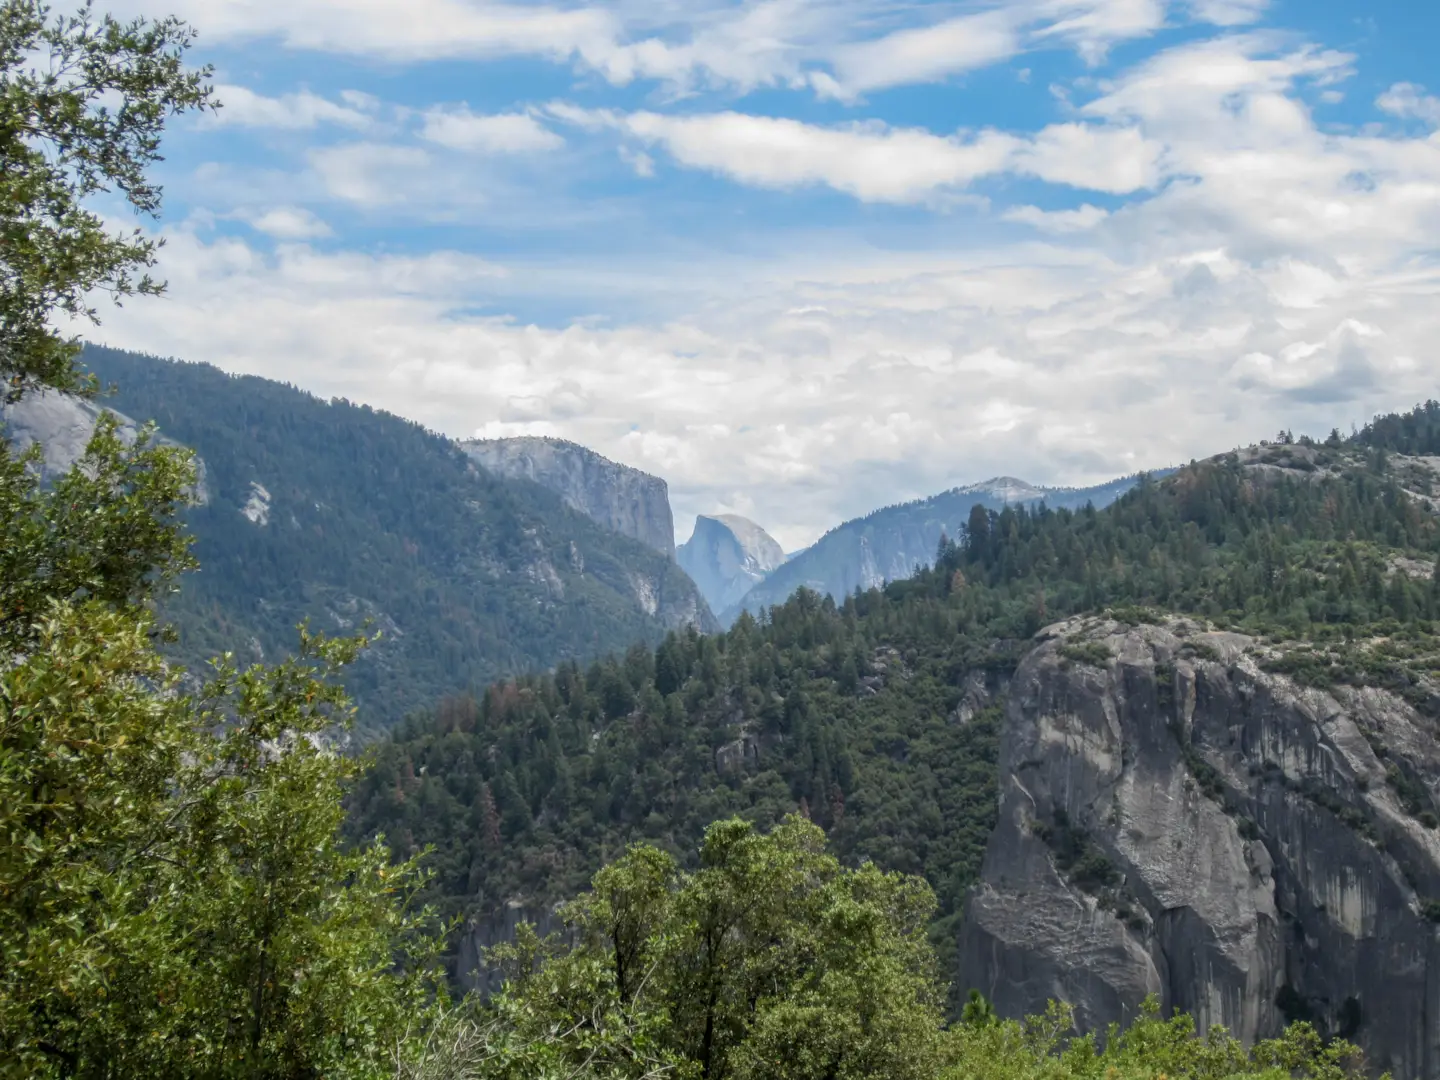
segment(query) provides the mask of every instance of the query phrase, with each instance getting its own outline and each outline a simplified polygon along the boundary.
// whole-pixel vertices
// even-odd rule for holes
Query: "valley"
[[[368,622],[382,633],[348,677],[370,763],[347,799],[350,837],[387,836],[398,859],[422,856],[434,875],[422,895],[461,927],[448,949],[450,977],[461,987],[500,988],[485,951],[512,939],[521,921],[558,929],[555,906],[636,840],[687,859],[711,821],[736,816],[771,829],[796,812],[823,828],[840,860],[924,877],[939,902],[929,932],[958,1008],[972,987],[1016,1017],[1065,999],[1083,1031],[1131,1021],[1147,995],[1251,1041],[1275,1036],[1297,1018],[1354,1042],[1396,1075],[1425,1075],[1440,1063],[1440,1031],[1429,1037],[1428,957],[1440,895],[1440,760],[1433,749],[1440,712],[1440,528],[1435,515],[1440,407],[1377,420],[1351,439],[1279,441],[1094,489],[1037,489],[1008,478],[873,512],[789,559],[758,524],[730,515],[703,516],[677,549],[665,482],[554,439],[454,444],[392,417],[205,367],[92,348],[86,362],[127,389],[104,403],[121,411],[124,439],[153,417],[166,441],[199,451],[187,521],[205,568],[161,606],[178,633],[171,655],[189,667],[234,641],[267,660],[301,619],[345,633]],[[6,415],[9,437],[46,445],[45,476],[64,472],[94,424],[95,408],[47,398]]]
[[[1433,353],[1440,124],[1419,10],[1350,16],[1255,0],[946,4],[494,2],[126,5],[124,13],[0,2],[0,1080],[1440,1080],[1440,413]]]
[[[1089,1030],[1133,1018],[1146,994],[1254,1040],[1298,1018],[1355,1041],[1397,1075],[1426,1075],[1439,1047],[1424,1019],[1434,1005],[1426,981],[1439,851],[1434,730],[1440,720],[1439,525],[1430,506],[1440,405],[1379,420],[1350,440],[1269,445],[1200,462],[1159,480],[1143,478],[1105,509],[977,508],[930,568],[838,603],[806,589],[759,621],[744,613],[724,635],[672,634],[659,647],[496,685],[483,698],[450,700],[395,733],[350,801],[356,836],[384,830],[405,852],[435,845],[434,899],[466,920],[453,971],[471,984],[487,982],[479,947],[502,939],[518,917],[552,925],[551,907],[632,840],[646,839],[684,859],[707,821],[733,813],[767,826],[798,810],[823,828],[842,859],[926,876],[940,903],[931,932],[956,993],[978,987],[1009,1016],[1038,1011],[1050,997],[1071,1001]],[[1369,982],[1356,971],[1395,972]]]

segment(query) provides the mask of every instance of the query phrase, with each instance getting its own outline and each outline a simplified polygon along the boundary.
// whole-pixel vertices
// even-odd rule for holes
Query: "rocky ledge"
[[[985,992],[1003,1015],[1032,1013],[1052,997],[1070,1001],[1086,1031],[1130,1018],[1147,994],[1194,1015],[1202,1029],[1220,1023],[1247,1041],[1279,1032],[1288,1020],[1305,1019],[1364,1048],[1370,1068],[1403,1078],[1440,1076],[1440,834],[1436,833],[1440,762],[1434,722],[1388,690],[1340,686],[1321,691],[1274,672],[1276,647],[1177,618],[1140,626],[1095,618],[1071,620],[1047,629],[1010,684],[1001,758],[1001,814],[961,931],[959,979]]]

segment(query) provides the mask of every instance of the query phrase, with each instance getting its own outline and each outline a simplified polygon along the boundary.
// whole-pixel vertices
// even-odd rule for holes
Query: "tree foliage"
[[[159,658],[153,607],[191,562],[178,518],[196,477],[187,453],[154,444],[148,432],[129,446],[103,418],[76,468],[52,486],[41,486],[33,457],[17,458],[0,442],[0,1077],[335,1077],[384,1075],[434,1001],[431,919],[406,904],[419,880],[413,863],[394,864],[382,842],[351,848],[340,843],[341,793],[358,768],[334,746],[353,716],[334,675],[365,643],[302,633],[299,655],[271,669],[237,670],[227,655],[198,688]],[[156,249],[146,237],[109,237],[85,201],[113,187],[140,211],[155,211],[159,192],[145,176],[167,116],[208,103],[205,75],[181,64],[190,31],[178,23],[54,18],[39,3],[0,4],[0,267],[0,365],[11,399],[32,389],[86,390],[73,368],[73,346],[49,329],[55,316],[87,316],[87,291],[104,287],[118,296],[159,290],[142,272]]]
[[[374,1075],[403,1029],[428,1008],[430,953],[437,941],[425,912],[406,911],[401,902],[416,880],[414,866],[393,866],[383,845],[348,850],[338,840],[342,785],[358,767],[320,739],[343,718],[344,698],[317,668],[347,662],[360,642],[304,638],[300,656],[274,669],[237,672],[222,664],[214,679],[194,697],[185,695],[152,649],[148,619],[92,600],[79,605],[56,600],[38,623],[33,654],[9,666],[0,682],[0,1061],[0,1073],[19,1076],[255,1076]]]
[[[657,647],[495,685],[478,700],[451,698],[403,725],[375,753],[375,765],[351,797],[351,835],[387,834],[402,854],[434,846],[432,898],[448,913],[485,919],[516,903],[536,912],[571,893],[614,853],[642,838],[686,861],[710,821],[735,814],[765,827],[798,810],[826,829],[839,858],[926,877],[938,897],[935,933],[945,967],[966,891],[975,880],[995,815],[995,766],[1004,682],[1038,628],[1073,613],[1106,611],[1133,622],[1161,609],[1190,613],[1276,640],[1334,644],[1332,653],[1287,653],[1277,665],[1324,664],[1314,677],[1391,687],[1428,709],[1427,675],[1439,650],[1440,587],[1432,575],[1413,576],[1396,565],[1434,566],[1440,546],[1436,519],[1402,485],[1400,457],[1379,473],[1365,447],[1292,444],[1250,457],[1224,455],[1139,486],[1104,510],[976,509],[957,541],[940,546],[934,567],[838,604],[803,591],[759,620],[744,616],[722,636],[673,634]],[[1396,655],[1370,656],[1359,643],[1380,637]]]
[[[1429,400],[1407,413],[1377,416],[1355,436],[1355,441],[1362,445],[1408,455],[1440,455],[1440,401]]]
[[[175,114],[210,107],[209,69],[192,70],[183,62],[193,32],[177,19],[120,21],[108,16],[94,18],[88,5],[76,16],[55,16],[44,0],[5,0],[0,5],[0,183],[0,374],[10,400],[42,386],[80,392],[93,387],[74,368],[78,343],[53,329],[56,315],[98,322],[89,296],[97,290],[116,298],[158,294],[164,286],[149,276],[160,242],[140,232],[113,233],[91,204],[95,197],[115,192],[139,214],[154,215],[159,209],[161,192],[150,177],[164,123]]]
[[[563,910],[564,931],[545,941],[527,935],[498,954],[514,974],[497,1007],[519,1033],[551,1032],[546,1051],[570,1068],[624,1069],[641,1046],[649,1049],[650,1064],[669,1063],[679,1074],[711,1080],[847,1080],[860,1077],[929,1078],[938,1070],[943,996],[925,931],[934,897],[923,881],[866,866],[850,871],[825,851],[824,833],[807,820],[792,816],[766,835],[740,820],[719,821],[706,830],[694,873],[684,873],[666,853],[639,844],[596,876],[591,890]]]
[[[1146,1000],[1133,1024],[1077,1038],[1070,1009],[1059,1002],[1024,1020],[1001,1020],[977,991],[956,1023],[944,1023],[934,956],[922,929],[934,899],[923,881],[865,865],[847,870],[826,849],[816,826],[796,817],[764,835],[742,820],[719,821],[707,830],[691,873],[655,847],[638,844],[596,875],[589,890],[562,908],[562,929],[544,940],[522,923],[515,943],[494,950],[512,978],[489,1003],[467,1002],[429,1029],[425,1046],[397,1074],[405,1080],[660,1080],[842,1080],[866,1077],[964,1080],[1353,1080],[1366,1074],[1361,1054],[1343,1041],[1326,1042],[1303,1022],[1248,1049],[1218,1026],[1199,1036],[1189,1016],[1161,1017],[1156,999]]]

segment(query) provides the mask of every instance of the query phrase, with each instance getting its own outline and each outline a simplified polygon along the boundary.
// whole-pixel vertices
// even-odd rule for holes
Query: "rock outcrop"
[[[679,563],[695,582],[712,610],[717,613],[734,607],[752,588],[785,562],[785,555],[779,544],[757,524],[740,515],[698,516],[692,537],[676,551]]]
[[[1272,670],[1276,647],[1179,619],[1135,627],[1096,618],[1071,620],[1044,631],[1009,686],[999,820],[961,930],[959,980],[989,995],[1002,1015],[1039,1011],[1050,997],[1071,1002],[1085,1031],[1130,1018],[1148,994],[1195,1016],[1201,1029],[1221,1023],[1246,1041],[1269,1036],[1301,1017],[1361,1045],[1374,1072],[1389,1070],[1399,1079],[1440,1076],[1440,839],[1434,810],[1440,799],[1440,750],[1433,721],[1387,690],[1354,687],[1308,688]]]
[[[506,439],[463,441],[460,445],[475,462],[492,473],[505,478],[531,480],[558,493],[566,503],[602,525],[675,558],[674,523],[665,480],[607,459],[588,448],[564,440],[539,437],[519,437]]]
[[[88,400],[53,391],[30,392],[18,402],[0,405],[0,436],[11,442],[14,453],[24,453],[37,443],[41,446],[40,475],[43,482],[51,482],[67,472],[83,456],[102,411],[111,412],[119,420],[118,435],[126,443],[133,443],[140,428],[132,419],[114,410],[105,410]],[[209,500],[205,463],[197,456],[194,460],[197,481],[190,494],[198,505],[206,505]],[[178,444],[162,435],[156,435],[159,443],[173,446]]]
[[[928,498],[881,509],[832,529],[812,546],[796,554],[751,589],[737,604],[726,609],[714,608],[722,623],[729,625],[742,609],[756,614],[763,608],[782,603],[802,586],[840,600],[858,589],[865,590],[914,575],[918,567],[932,564],[942,534],[957,540],[975,504],[998,510],[1007,505],[1033,505],[1043,501],[1052,508],[1104,507],[1134,486],[1138,477],[1126,477],[1092,488],[1042,488],[1011,477],[1000,477],[977,484],[959,487]]]

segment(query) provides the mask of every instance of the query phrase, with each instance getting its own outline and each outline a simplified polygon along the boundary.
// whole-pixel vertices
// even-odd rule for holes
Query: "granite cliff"
[[[866,590],[912,576],[918,567],[932,564],[942,534],[958,539],[974,505],[998,511],[1006,506],[1029,506],[1043,502],[1051,508],[1105,507],[1134,486],[1137,477],[1125,477],[1091,488],[1043,488],[1009,477],[999,477],[977,484],[958,487],[931,497],[880,509],[832,529],[812,546],[798,553],[754,586],[739,602],[715,610],[723,625],[730,625],[743,609],[753,613],[782,602],[802,587],[842,600],[857,589]]]
[[[1401,695],[1373,687],[1304,685],[1280,670],[1304,670],[1312,647],[1276,645],[1178,617],[1139,626],[1091,616],[1051,626],[1017,668],[1010,684],[1000,755],[1000,813],[961,931],[959,979],[983,991],[1006,1016],[1036,1011],[1051,997],[1070,1001],[1086,1031],[1131,1017],[1146,994],[1194,1015],[1201,1029],[1221,1023],[1248,1042],[1280,1031],[1288,1020],[1303,1019],[1362,1046],[1372,1069],[1415,1078],[1440,1075],[1440,842],[1435,811],[1440,796],[1440,753],[1434,717],[1440,696],[1423,678]],[[1383,658],[1386,642],[1359,646]]]
[[[695,582],[713,611],[718,612],[735,606],[748,591],[785,562],[785,555],[779,544],[757,524],[740,515],[698,516],[692,537],[676,551],[679,563]]]
[[[460,444],[473,461],[500,478],[530,480],[558,493],[566,504],[607,528],[641,542],[675,559],[674,526],[665,480],[607,459],[586,447],[564,440],[539,437],[521,437],[495,440],[467,440]]]
[[[39,471],[42,480],[48,482],[69,471],[84,453],[102,412],[110,412],[118,419],[118,435],[127,444],[133,443],[139,432],[139,425],[129,417],[94,401],[52,391],[30,393],[16,403],[0,403],[0,437],[9,441],[16,453],[25,453],[38,443],[41,454]],[[191,493],[197,504],[204,505],[210,500],[204,459],[195,456],[196,483]],[[158,431],[155,436],[160,444],[179,445]]]

